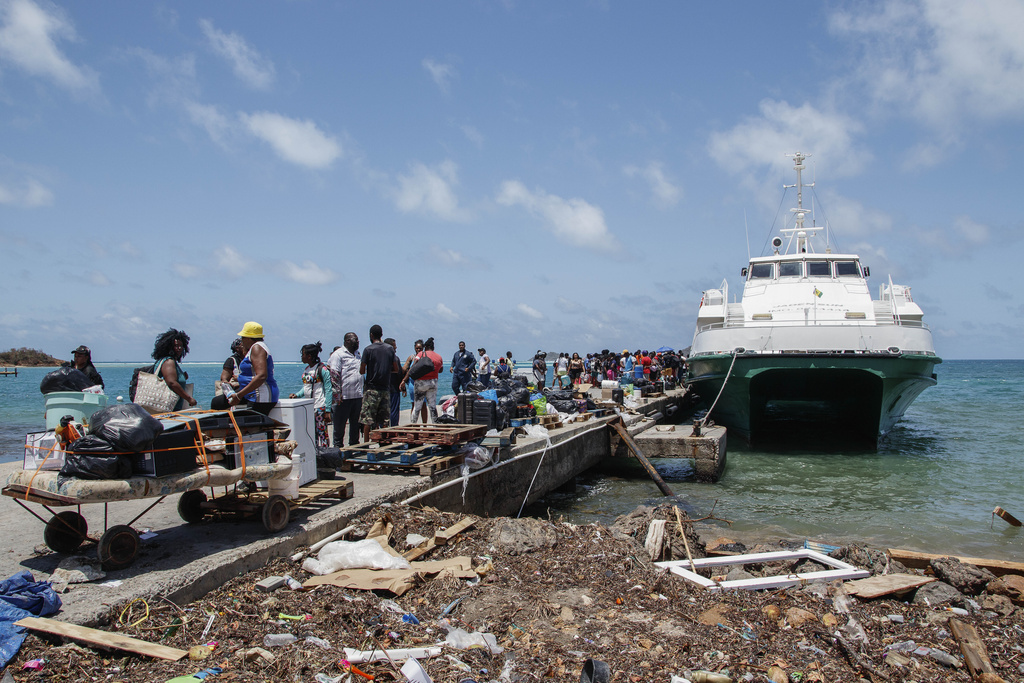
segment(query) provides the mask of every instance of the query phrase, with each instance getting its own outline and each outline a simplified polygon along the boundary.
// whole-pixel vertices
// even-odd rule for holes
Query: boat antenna
[[[803,206],[802,199],[802,191],[804,187],[814,188],[814,182],[806,185],[802,183],[802,172],[805,168],[804,162],[810,155],[805,155],[797,151],[794,155],[785,155],[794,159],[794,167],[797,177],[796,185],[783,185],[784,188],[797,187],[797,207],[790,210],[795,215],[795,224],[793,228],[783,228],[779,232],[787,233],[791,241],[787,247],[787,254],[790,246],[794,237],[797,242],[797,253],[802,253],[810,250],[811,244],[803,225],[807,211]],[[810,236],[814,235],[814,230]]]
[[[750,258],[749,228],[747,220],[747,216],[746,211],[744,206],[744,223],[745,227],[746,243],[748,255],[748,262]]]

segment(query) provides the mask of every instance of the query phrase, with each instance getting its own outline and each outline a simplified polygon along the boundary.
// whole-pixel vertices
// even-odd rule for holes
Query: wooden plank
[[[929,567],[930,560],[945,557],[954,557],[961,562],[970,564],[987,569],[997,576],[1008,574],[1024,575],[1024,563],[1009,561],[959,556],[947,554],[935,554],[891,548],[887,550],[891,558],[910,568],[924,569]]]
[[[871,599],[891,594],[905,592],[936,580],[935,577],[928,577],[906,574],[889,574],[887,575],[879,575],[849,582],[845,584],[846,593],[865,599]]]
[[[105,648],[122,650],[169,661],[177,661],[187,656],[189,652],[118,634],[45,618],[29,617],[15,622],[16,626],[21,626],[34,630],[61,636]]]
[[[475,525],[476,520],[471,518],[463,518],[462,520],[442,531],[435,533],[434,537],[426,541],[420,545],[408,551],[404,555],[405,559],[413,561],[432,551],[437,546],[446,544],[451,538],[465,530],[470,528]]]
[[[3,495],[18,499],[45,505],[55,506],[68,506],[81,504],[80,500],[71,497],[50,493],[42,489],[30,488],[23,485],[13,484],[4,487],[0,492]]]
[[[990,660],[985,646],[974,627],[954,618],[949,620],[950,631],[957,642],[963,655],[968,668],[973,678],[977,679],[982,673],[996,673]]]

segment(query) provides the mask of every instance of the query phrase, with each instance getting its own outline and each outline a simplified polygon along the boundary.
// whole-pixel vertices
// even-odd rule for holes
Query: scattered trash
[[[610,683],[611,677],[610,669],[606,663],[602,661],[589,658],[584,662],[580,677],[580,683]]]
[[[325,650],[331,650],[332,648],[330,642],[321,638],[314,636],[310,635],[305,638],[305,642],[316,646],[321,648]]]
[[[410,569],[409,561],[402,557],[389,554],[375,539],[365,539],[361,541],[334,541],[324,546],[319,552],[317,558],[308,557],[303,563],[302,568],[312,574],[325,575],[344,569],[364,568],[375,569]]]
[[[219,667],[211,667],[190,675],[176,677],[168,680],[166,683],[190,683],[199,680],[205,680],[207,677],[222,673],[223,669]]]
[[[366,663],[380,660],[401,661],[412,658],[417,659],[440,656],[443,652],[440,647],[405,648],[382,650],[378,649],[365,651],[344,647],[345,659],[352,664]]]
[[[431,678],[421,665],[417,659],[409,658],[401,668],[401,672],[410,683],[433,683]]]
[[[37,658],[28,661],[24,663],[23,668],[29,670],[34,670],[38,671],[43,669],[45,664],[45,660],[41,658]]]
[[[297,638],[294,634],[288,633],[279,633],[277,634],[267,634],[264,638],[263,643],[265,647],[276,647],[285,646],[295,642]]]

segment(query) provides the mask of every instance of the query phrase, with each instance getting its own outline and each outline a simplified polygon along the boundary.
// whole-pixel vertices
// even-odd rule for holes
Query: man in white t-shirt
[[[485,387],[489,387],[491,371],[490,365],[491,361],[484,348],[478,348],[479,357],[479,361],[477,365],[478,375],[478,379]]]

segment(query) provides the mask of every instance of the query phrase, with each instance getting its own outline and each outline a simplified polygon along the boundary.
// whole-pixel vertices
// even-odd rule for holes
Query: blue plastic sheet
[[[19,650],[26,636],[26,628],[14,625],[16,621],[31,616],[45,616],[57,612],[61,606],[61,600],[48,582],[36,582],[29,571],[25,570],[14,575],[0,583],[0,669],[6,666]]]
[[[15,607],[27,611],[36,616],[46,616],[57,612],[62,604],[60,598],[48,582],[36,582],[30,571],[24,570],[0,582],[0,599]]]

